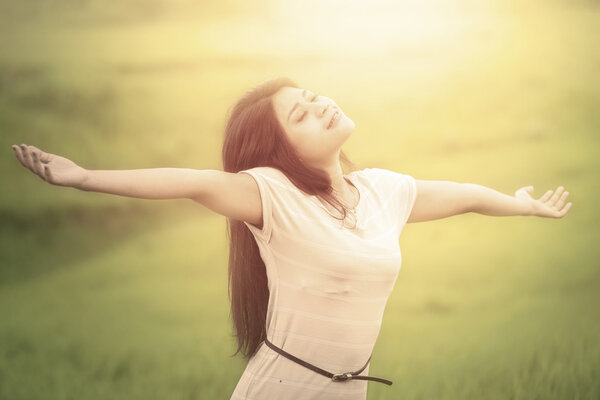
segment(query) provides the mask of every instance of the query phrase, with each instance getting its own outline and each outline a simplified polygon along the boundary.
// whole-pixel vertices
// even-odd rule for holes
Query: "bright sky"
[[[477,5],[468,7],[467,1],[417,0],[391,1],[387,0],[353,1],[343,0],[305,0],[301,2],[291,1],[274,1],[269,8],[252,16],[244,15],[235,20],[215,20],[208,29],[221,49],[253,54],[276,51],[280,55],[302,53],[323,53],[339,55],[358,52],[367,53],[399,49],[403,50],[442,45],[457,45],[466,33],[478,28],[484,30],[490,21],[490,6]],[[201,29],[203,37],[207,31]]]

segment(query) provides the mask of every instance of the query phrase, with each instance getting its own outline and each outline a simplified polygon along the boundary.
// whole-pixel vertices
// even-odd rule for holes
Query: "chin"
[[[355,123],[351,120],[352,119],[346,118],[348,120],[348,124],[351,128],[352,132],[354,130],[356,126],[355,127]]]
[[[344,115],[343,119],[342,119],[336,129],[349,135],[350,135],[355,128],[355,124],[351,119]]]

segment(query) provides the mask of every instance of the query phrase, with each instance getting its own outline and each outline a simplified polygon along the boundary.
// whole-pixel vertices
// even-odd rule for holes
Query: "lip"
[[[327,129],[329,129],[333,128],[339,119],[340,115],[340,112],[336,110],[337,111],[334,111],[329,123]]]

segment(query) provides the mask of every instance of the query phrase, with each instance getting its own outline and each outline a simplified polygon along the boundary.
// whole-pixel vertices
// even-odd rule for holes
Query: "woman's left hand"
[[[538,199],[534,199],[531,195],[533,192],[533,186],[528,186],[518,189],[515,193],[515,197],[531,204],[532,211],[531,215],[543,217],[558,218],[562,218],[568,212],[571,207],[572,203],[570,202],[564,205],[569,193],[570,192],[564,191],[564,187],[560,186],[555,191],[549,190],[542,196]]]

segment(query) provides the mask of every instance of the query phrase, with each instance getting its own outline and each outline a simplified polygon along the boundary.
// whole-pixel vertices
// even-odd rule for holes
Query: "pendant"
[[[343,227],[353,230],[357,228],[357,221],[356,210],[352,209],[348,213],[346,217],[343,222]]]

